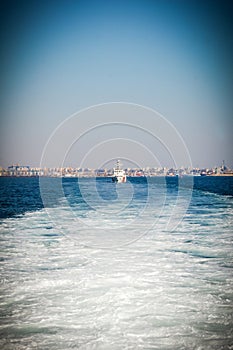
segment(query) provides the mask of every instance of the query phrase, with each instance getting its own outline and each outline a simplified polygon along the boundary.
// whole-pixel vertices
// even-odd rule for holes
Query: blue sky
[[[194,166],[216,166],[224,159],[229,166],[233,166],[232,149],[232,107],[233,76],[232,72],[233,52],[232,34],[233,30],[232,6],[231,1],[156,0],[152,1],[61,1],[6,1],[1,10],[1,111],[1,156],[0,165],[5,166],[17,162],[34,166],[39,164],[44,145],[55,128],[70,115],[81,109],[92,105],[114,101],[123,101],[147,106],[155,109],[171,122],[182,136],[189,150]]]

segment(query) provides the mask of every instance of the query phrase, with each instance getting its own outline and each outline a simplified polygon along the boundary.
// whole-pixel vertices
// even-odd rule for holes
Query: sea
[[[112,183],[111,178],[24,178],[0,177],[1,207],[0,230],[0,270],[1,282],[0,305],[0,349],[5,350],[64,350],[68,349],[99,350],[144,350],[218,350],[233,349],[233,251],[232,247],[233,201],[233,177],[186,176],[165,178],[153,177],[128,178],[126,183],[120,184]]]

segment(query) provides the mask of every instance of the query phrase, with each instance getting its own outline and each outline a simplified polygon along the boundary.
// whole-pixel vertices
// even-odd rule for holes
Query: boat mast
[[[116,170],[120,170],[120,160],[117,160],[116,166]]]

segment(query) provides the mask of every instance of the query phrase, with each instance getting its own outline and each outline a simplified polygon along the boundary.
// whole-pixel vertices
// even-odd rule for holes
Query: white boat
[[[126,175],[124,170],[120,168],[120,161],[118,160],[117,159],[116,168],[114,168],[114,172],[112,177],[112,181],[118,183],[122,183],[126,182]]]

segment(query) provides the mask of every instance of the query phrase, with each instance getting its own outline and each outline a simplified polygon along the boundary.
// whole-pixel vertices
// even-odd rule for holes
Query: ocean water
[[[1,192],[0,260],[1,278],[0,313],[0,348],[4,350],[21,350],[110,349],[207,350],[233,349],[233,286],[232,271],[233,263],[232,234],[233,212],[233,177],[180,178],[132,178],[125,184],[114,184],[107,178],[91,179],[67,179],[45,178],[40,181],[36,178],[0,178]]]

